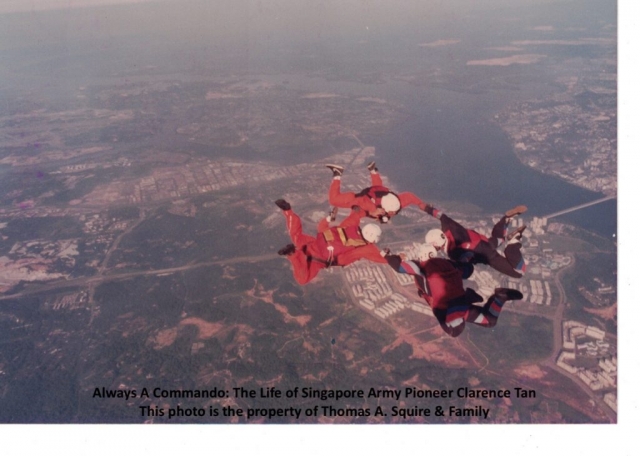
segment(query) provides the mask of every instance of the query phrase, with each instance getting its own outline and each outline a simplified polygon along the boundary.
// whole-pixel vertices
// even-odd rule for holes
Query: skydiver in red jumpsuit
[[[316,236],[311,236],[302,232],[301,220],[298,215],[293,212],[289,203],[281,199],[274,202],[282,210],[285,217],[288,231],[293,243],[286,246],[277,253],[286,257],[292,263],[295,280],[302,285],[308,283],[317,276],[320,270],[333,266],[345,266],[361,259],[365,259],[378,263],[386,263],[382,252],[374,245],[379,240],[381,233],[380,227],[374,224],[369,224],[360,229],[359,224],[361,219],[364,215],[362,211],[355,210],[337,226],[330,227],[328,218],[323,218],[318,224]]]
[[[519,291],[506,288],[497,288],[494,293],[482,307],[473,304],[482,302],[483,298],[470,288],[464,289],[463,284],[463,278],[470,276],[473,269],[471,264],[457,264],[450,260],[440,258],[436,258],[437,252],[433,246],[422,246],[418,260],[404,260],[400,255],[388,255],[384,258],[392,268],[400,273],[413,275],[419,294],[430,306],[442,329],[451,337],[457,337],[463,332],[466,322],[489,328],[495,326],[503,306],[507,300],[519,300],[524,297]]]
[[[340,189],[341,185],[341,177],[344,170],[342,166],[332,164],[326,165],[333,173],[333,179],[329,191],[329,204],[336,207],[343,208],[351,208],[357,206],[364,210],[366,216],[377,220],[382,223],[386,223],[403,208],[410,205],[417,205],[421,210],[425,210],[427,205],[415,195],[409,192],[405,192],[398,194],[391,191],[384,185],[376,167],[374,162],[370,162],[367,167],[370,173],[372,186],[364,189],[358,193],[349,192],[341,193]]]
[[[424,211],[441,221],[441,229],[430,230],[425,237],[426,245],[432,245],[438,250],[444,251],[450,258],[456,262],[476,264],[487,264],[496,270],[510,277],[520,278],[527,269],[521,253],[521,245],[522,233],[527,226],[522,226],[507,235],[507,228],[512,218],[526,211],[526,206],[518,206],[508,211],[504,215],[493,228],[490,238],[464,227],[433,206],[427,204]],[[503,241],[507,241],[503,256],[496,250]]]

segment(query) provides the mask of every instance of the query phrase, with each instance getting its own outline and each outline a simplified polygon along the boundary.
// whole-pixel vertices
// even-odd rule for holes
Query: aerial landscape
[[[477,423],[617,423],[618,345],[617,298],[617,26],[615,1],[495,1],[481,7],[470,1],[402,3],[258,1],[229,2],[192,0],[187,8],[173,1],[7,12],[0,17],[0,128],[0,423]],[[481,264],[464,283],[487,299],[497,287],[519,290],[524,299],[507,303],[495,328],[468,327],[458,338],[446,335],[411,279],[382,264],[365,261],[321,271],[311,283],[299,286],[279,250],[290,242],[284,218],[274,201],[282,198],[294,205],[306,232],[315,235],[316,224],[330,213],[328,162],[344,167],[342,189],[357,192],[370,185],[367,164],[375,160],[386,186],[399,192],[411,192],[486,236],[505,211],[522,203],[529,208],[516,222],[526,227],[521,245],[527,269],[522,278],[509,277]],[[438,220],[415,207],[408,207],[383,226],[379,247],[413,256]],[[338,221],[349,215],[349,209],[338,210]]]

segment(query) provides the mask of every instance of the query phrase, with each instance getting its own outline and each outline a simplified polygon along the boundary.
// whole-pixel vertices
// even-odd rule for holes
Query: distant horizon
[[[6,14],[87,8],[103,6],[129,5],[145,3],[169,3],[173,1],[184,4],[186,0],[4,0],[0,5],[0,15]],[[483,5],[486,8],[520,6],[535,3],[542,4],[565,3],[577,0],[490,0]],[[253,0],[245,0],[245,3],[255,3],[260,10],[264,7],[268,9],[273,7],[280,8],[284,7],[287,2],[292,2],[292,5],[298,6],[302,4],[304,0],[269,0],[264,4]],[[394,3],[383,0],[373,1],[367,2],[358,2],[357,8],[376,9],[380,10]],[[341,6],[349,8],[348,1],[325,1],[323,9],[334,9]],[[421,0],[406,0],[399,6],[403,8],[412,7],[426,7],[425,2]],[[466,5],[475,9],[478,5],[472,0],[453,0],[447,4],[449,9],[457,2],[461,6]],[[441,6],[441,2],[433,1],[433,5],[436,9]],[[241,1],[233,2],[237,5]],[[318,6],[314,4],[309,7]]]

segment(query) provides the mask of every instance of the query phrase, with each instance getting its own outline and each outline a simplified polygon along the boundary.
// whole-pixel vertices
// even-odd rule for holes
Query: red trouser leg
[[[505,256],[514,269],[519,272],[524,272],[526,269],[526,264],[524,261],[521,251],[522,244],[518,242],[516,243],[507,245],[504,251]]]
[[[300,250],[296,250],[296,252],[291,255],[287,256],[293,268],[294,279],[301,285],[307,284],[314,278],[315,278],[320,270],[325,268],[324,265],[316,261],[310,261],[306,254]]]
[[[311,242],[315,242],[315,237],[307,235],[302,232],[302,228],[301,221],[298,215],[291,210],[287,211],[283,211],[286,221],[287,229],[293,243],[299,249],[305,245]]]
[[[379,173],[371,173],[370,176],[371,176],[371,180],[372,186],[383,186],[382,180]]]
[[[341,208],[351,208],[355,203],[356,195],[352,192],[341,193],[340,191],[341,181],[338,179],[334,179],[331,183],[329,191],[329,204]]]
[[[522,277],[521,273],[517,272],[507,259],[499,254],[488,242],[482,240],[473,250],[474,253],[486,259],[486,263],[494,269],[508,276],[516,278]]]
[[[493,327],[497,322],[498,317],[492,314],[488,310],[488,306],[481,307],[472,305],[466,317],[466,321],[480,326],[487,327]],[[487,303],[490,305],[492,301],[491,300]]]
[[[434,309],[433,312],[434,315],[437,319],[441,327],[446,334],[452,337],[458,337],[464,330],[465,326],[464,322],[453,328],[447,325],[446,324],[446,310],[442,309]]]
[[[509,223],[506,216],[503,216],[496,224],[493,228],[489,242],[493,246],[491,247],[497,248],[500,243],[504,241],[507,234],[507,230],[509,225]]]
[[[318,233],[321,233],[330,228],[330,223],[325,219],[327,218],[322,218],[319,222],[317,226],[317,229]]]

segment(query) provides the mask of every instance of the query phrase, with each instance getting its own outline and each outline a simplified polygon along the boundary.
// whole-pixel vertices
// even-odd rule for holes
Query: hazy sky
[[[0,13],[37,11],[51,9],[63,9],[94,6],[116,4],[127,4],[147,2],[153,1],[158,2],[163,0],[0,0]]]

